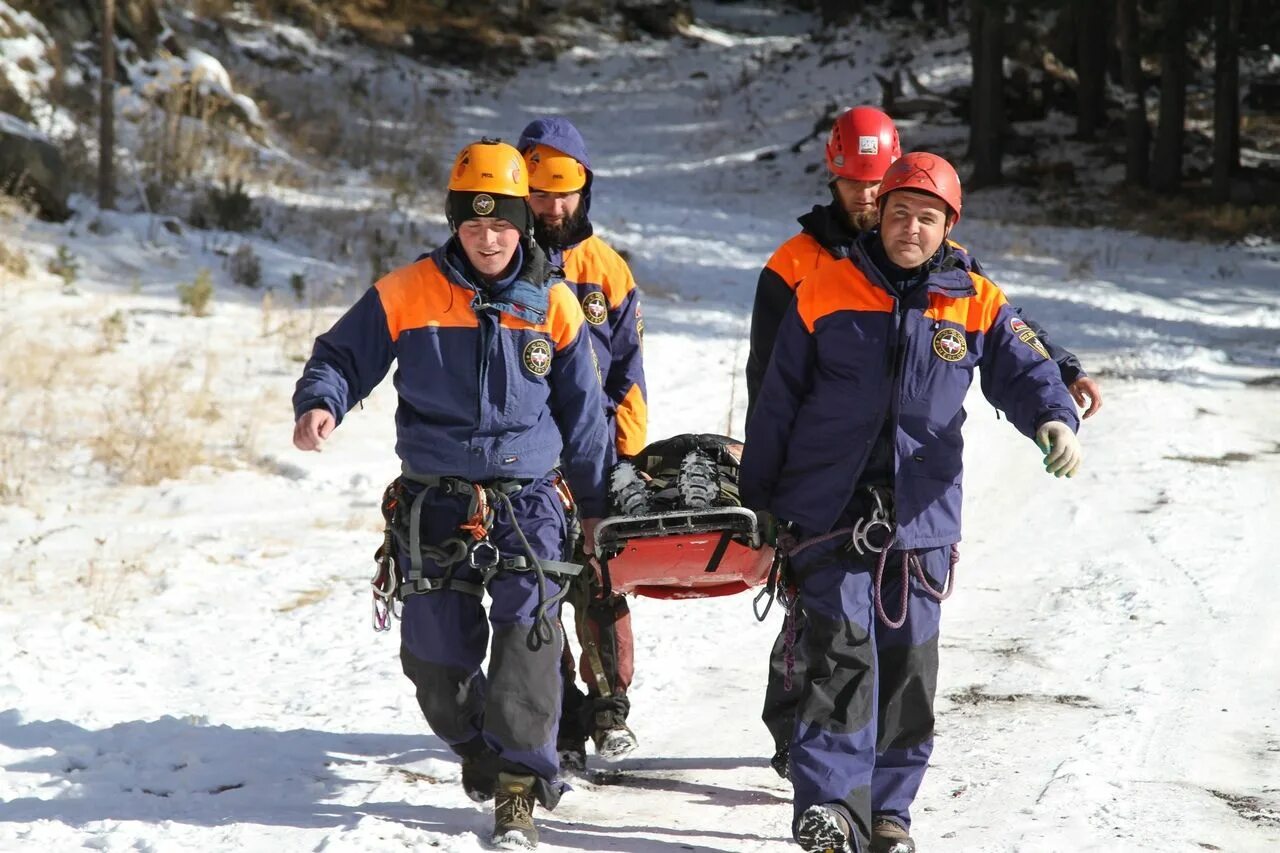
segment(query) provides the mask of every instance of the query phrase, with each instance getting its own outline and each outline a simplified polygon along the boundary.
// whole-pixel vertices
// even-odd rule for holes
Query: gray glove
[[[1078,437],[1067,425],[1059,421],[1048,421],[1037,430],[1035,441],[1045,455],[1044,462],[1046,471],[1056,477],[1065,476],[1069,478],[1075,475],[1083,461],[1083,453]]]

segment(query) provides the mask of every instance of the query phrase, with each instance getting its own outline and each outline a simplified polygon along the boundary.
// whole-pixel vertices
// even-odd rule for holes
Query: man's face
[[[849,225],[856,231],[868,230],[877,224],[878,212],[876,205],[876,198],[880,185],[880,181],[856,181],[844,178],[836,178],[833,182],[834,191],[840,206],[844,211]]]
[[[555,245],[562,245],[570,235],[580,220],[581,192],[561,193],[533,190],[530,195],[530,205],[534,213],[536,235],[540,243]]]
[[[461,223],[458,229],[459,240],[470,263],[485,278],[496,281],[510,264],[520,240],[520,229],[505,220],[492,217],[468,219]]]
[[[905,269],[913,269],[922,265],[936,253],[949,231],[949,209],[942,200],[932,195],[906,190],[896,190],[888,194],[881,217],[881,238],[888,257],[894,264]]]

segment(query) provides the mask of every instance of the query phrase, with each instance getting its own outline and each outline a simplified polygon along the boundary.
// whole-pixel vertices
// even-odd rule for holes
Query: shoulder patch
[[[1051,358],[1046,348],[1032,329],[1020,318],[1016,316],[1010,319],[1010,329],[1019,340],[1047,360]]]
[[[599,291],[591,291],[582,300],[582,306],[586,321],[595,326],[603,325],[608,320],[608,305],[603,293]]]
[[[552,359],[552,348],[547,340],[539,337],[530,341],[523,350],[522,361],[526,369],[535,376],[542,377],[549,372]]]

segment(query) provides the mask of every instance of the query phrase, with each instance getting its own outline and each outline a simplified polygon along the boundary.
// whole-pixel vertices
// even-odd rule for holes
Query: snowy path
[[[1100,231],[1003,227],[969,219],[957,234],[1033,314],[1105,372],[1106,410],[1085,428],[1086,471],[1071,483],[1045,477],[1034,449],[975,396],[969,406],[966,532],[957,593],[944,610],[938,749],[916,809],[921,851],[1261,851],[1280,847],[1280,636],[1269,616],[1278,553],[1280,264],[1273,247],[1212,249]],[[0,505],[0,630],[6,661],[0,680],[0,849],[137,851],[482,850],[490,817],[461,794],[456,763],[424,726],[396,657],[397,638],[369,630],[367,586],[381,483],[394,473],[388,386],[349,418],[322,455],[302,456],[289,447],[288,398],[295,368],[258,331],[262,310],[229,300],[207,321],[165,315],[119,286],[138,270],[171,285],[197,246],[126,251],[87,273],[80,302],[50,296],[49,285],[9,287],[3,296],[42,324],[123,306],[131,313],[131,343],[113,358],[127,367],[168,360],[190,339],[230,365],[213,390],[255,402],[262,470],[208,471],[150,489],[117,486],[83,463],[74,482],[37,487],[29,501]],[[537,111],[554,108],[580,121],[602,177],[594,214],[608,236],[628,251],[644,288],[653,438],[690,430],[741,430],[745,321],[759,267],[821,187],[804,169],[820,148],[756,163],[754,151],[785,147],[805,135],[826,100],[872,96],[873,44],[853,70],[797,54],[792,37],[744,37],[708,27],[699,45],[668,54],[645,42],[581,50],[562,59],[551,84],[528,72],[490,101],[482,94],[457,136],[515,132]],[[617,784],[581,784],[541,823],[544,851],[788,851],[789,788],[768,769],[769,740],[758,719],[766,656],[780,617],[756,624],[746,596],[706,602],[634,602],[637,658],[633,721],[643,746]],[[63,242],[92,257],[111,239],[33,225],[27,239],[47,251]],[[745,6],[725,26],[759,22]]]

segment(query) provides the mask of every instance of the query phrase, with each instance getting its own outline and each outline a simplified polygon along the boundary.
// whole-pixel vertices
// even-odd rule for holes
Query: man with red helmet
[[[875,200],[880,181],[888,167],[902,155],[899,134],[891,118],[878,108],[857,105],[838,116],[826,143],[825,156],[832,202],[817,206],[797,219],[803,230],[782,244],[770,258],[759,277],[751,321],[750,346],[746,370],[748,401],[747,417],[751,416],[780,322],[799,282],[824,260],[846,257],[850,246],[859,233],[875,227],[879,219]],[[1087,407],[1083,417],[1089,418],[1102,407],[1100,386],[1085,373],[1076,355],[1050,342],[1042,326],[1023,316],[1060,366],[1063,377],[1078,404]],[[976,260],[961,249],[956,257],[968,267],[982,271]]]
[[[777,519],[806,622],[801,642],[803,668],[788,765],[794,791],[793,836],[806,851],[913,853],[910,807],[924,777],[932,747],[940,603],[948,594],[960,528],[963,403],[977,367],[984,395],[1041,448],[1049,474],[1071,477],[1080,468],[1079,417],[1057,364],[995,284],[959,260],[959,250],[946,239],[962,213],[960,180],[949,163],[933,154],[911,153],[896,161],[883,176],[876,199],[881,226],[854,239],[846,258],[817,265],[801,283],[777,330],[775,345],[747,431],[739,485],[744,505]]]
[[[749,421],[755,407],[779,325],[799,283],[823,263],[847,257],[858,235],[877,226],[880,212],[875,202],[885,171],[903,155],[898,132],[891,118],[876,107],[857,106],[840,115],[833,126],[824,149],[832,202],[816,206],[798,219],[803,229],[774,252],[759,277],[751,323],[750,348],[746,371]],[[774,740],[775,751],[771,764],[780,775],[786,778],[795,707],[799,699],[804,665],[796,656],[805,615],[794,607],[787,617],[775,643],[762,717]],[[1063,379],[1087,419],[1100,409],[1103,400],[1098,385],[1084,371],[1076,355],[1050,342],[1041,326],[1015,309],[1058,365]],[[950,242],[955,263],[980,274],[983,268],[963,247]]]

